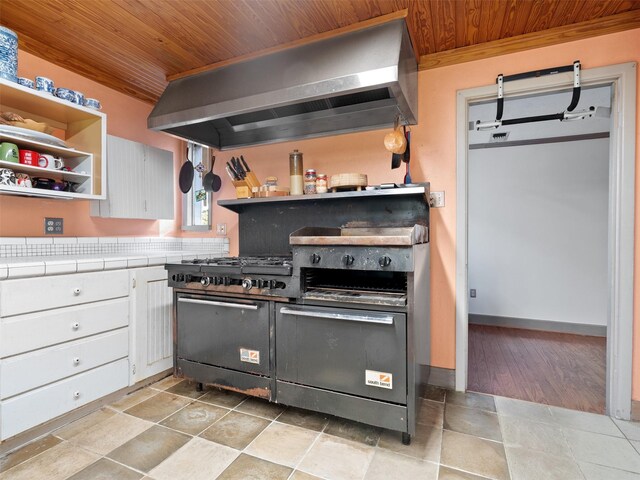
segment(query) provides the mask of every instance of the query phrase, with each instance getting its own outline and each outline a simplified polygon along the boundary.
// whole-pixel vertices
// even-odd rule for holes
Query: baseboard
[[[606,337],[607,330],[606,326],[551,321],[489,315],[477,314],[469,314],[469,323],[472,324],[536,330],[592,336]]]
[[[101,408],[118,400],[122,397],[132,392],[152,384],[172,374],[173,369],[169,369],[140,381],[133,385],[118,390],[78,408],[64,414],[0,442],[0,456],[3,456],[9,452],[17,449],[26,444],[51,433],[59,428],[83,417]]]
[[[455,389],[455,369],[449,369],[431,366],[428,379],[428,384],[441,387],[452,390]]]
[[[640,401],[635,400],[631,400],[631,418],[629,418],[633,421],[640,421]]]

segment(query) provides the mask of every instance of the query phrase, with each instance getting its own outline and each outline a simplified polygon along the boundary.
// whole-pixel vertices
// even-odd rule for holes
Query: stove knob
[[[251,290],[252,286],[253,286],[252,281],[250,278],[246,278],[242,280],[242,286],[246,291]]]
[[[389,266],[391,263],[391,258],[387,256],[384,256],[379,258],[379,263],[380,267],[384,267],[382,268]]]
[[[210,285],[211,281],[211,279],[212,278],[204,276],[206,277],[202,277],[200,281],[201,285],[205,287]]]
[[[320,255],[314,253],[310,255],[310,260],[312,264],[317,264],[319,263],[321,259]]]
[[[354,257],[350,255],[346,254],[348,255],[344,255],[342,259],[343,263],[347,266],[349,266],[353,265],[354,261]]]
[[[260,289],[268,288],[268,281],[262,279],[258,279],[256,282],[256,286]]]
[[[230,286],[231,284],[231,278],[227,276],[226,276],[222,278],[224,286]]]

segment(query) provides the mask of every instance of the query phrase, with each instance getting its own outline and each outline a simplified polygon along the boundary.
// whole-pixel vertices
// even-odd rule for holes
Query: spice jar
[[[304,180],[303,177],[303,161],[302,154],[297,149],[290,153],[289,157],[290,165],[290,195],[302,195],[303,193]]]
[[[305,173],[304,182],[304,194],[316,194],[316,173],[315,169],[307,169]]]
[[[268,176],[270,177],[266,177],[265,181],[265,185],[270,186],[277,186],[277,181],[278,181],[277,177],[273,176]]]
[[[316,193],[327,193],[328,183],[327,175],[323,173],[318,173],[316,179]]]

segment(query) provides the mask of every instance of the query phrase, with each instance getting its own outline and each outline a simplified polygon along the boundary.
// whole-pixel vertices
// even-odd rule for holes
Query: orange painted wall
[[[52,200],[4,195],[0,197],[0,236],[43,236],[43,217],[48,216],[64,217],[65,236],[156,236],[176,233],[175,223],[146,220],[112,219],[90,217],[90,202],[81,200],[68,201],[64,200]],[[152,106],[115,91],[20,50],[18,72],[20,76],[33,78],[38,75],[45,76],[54,80],[56,86],[70,88],[83,92],[87,97],[100,99],[102,106],[102,111],[107,114],[107,133],[172,151],[176,159],[182,150],[180,141],[167,135],[149,131],[146,127],[146,120]],[[179,205],[179,200],[176,195],[176,209]]]
[[[458,90],[494,84],[497,73],[510,74],[569,64],[579,58],[584,69],[633,61],[640,62],[640,28],[606,36],[420,72],[419,77],[419,124],[412,128],[411,168],[413,181],[429,181],[433,191],[445,191],[446,207],[431,210],[431,274],[432,364],[437,367],[455,368],[455,301],[456,195],[456,94]],[[242,152],[262,181],[268,175],[278,175],[281,184],[288,185],[288,153],[295,147],[304,153],[304,167],[331,174],[341,172],[360,172],[369,174],[369,183],[392,182],[401,183],[404,172],[390,169],[390,156],[383,148],[382,141],[385,130],[248,148],[221,153],[222,160]],[[237,252],[237,221],[235,215],[216,210],[213,217],[229,223],[232,253]],[[634,339],[634,399],[640,399],[640,338],[636,335]],[[640,326],[640,300],[635,304],[634,325]],[[636,237],[639,232],[640,204],[638,196],[636,200]],[[640,270],[640,249],[636,241],[636,279]],[[635,297],[640,299],[640,285],[636,284]],[[228,198],[233,192],[223,191],[220,198]],[[637,166],[636,185],[640,176],[640,166]],[[636,159],[640,149],[636,147]]]
[[[419,77],[419,124],[413,128],[412,167],[413,181],[430,181],[432,190],[446,191],[446,207],[432,210],[431,252],[432,258],[431,270],[432,364],[437,367],[455,368],[455,293],[456,159],[456,94],[458,90],[493,84],[498,73],[508,74],[567,64],[580,58],[584,69],[632,61],[640,61],[640,29],[585,40],[420,72]],[[221,166],[233,155],[243,154],[261,180],[268,175],[278,175],[281,185],[288,185],[288,153],[295,148],[304,152],[304,166],[329,174],[341,172],[367,172],[371,184],[383,182],[402,182],[404,171],[390,169],[390,156],[381,145],[385,130],[354,134],[248,148],[236,151],[219,152],[216,172],[223,177],[223,189],[214,196],[214,200],[234,197],[234,192]],[[71,235],[180,235],[179,230],[171,229],[161,232],[158,222],[91,219],[86,202],[58,202],[39,200],[11,199],[0,197],[0,217],[9,210],[10,221],[0,220],[0,235],[40,235],[43,214],[64,214],[65,220],[73,218]],[[20,75],[32,76],[46,72],[62,86],[61,78],[69,79],[69,86],[101,99],[105,105],[110,133],[172,149],[176,152],[176,169],[182,161],[181,148],[171,138],[145,131],[146,117],[151,107],[20,52]],[[232,254],[237,253],[237,215],[216,206],[213,211],[214,223],[227,223]],[[634,374],[633,399],[640,399],[640,338],[634,334]],[[636,238],[640,233],[640,200],[636,196]],[[636,241],[635,277],[640,273],[640,249]],[[640,301],[636,301],[634,315],[634,326],[640,326]],[[636,284],[634,297],[640,300],[640,285]],[[640,166],[636,166],[636,185],[640,176]],[[636,145],[636,160],[640,150]]]

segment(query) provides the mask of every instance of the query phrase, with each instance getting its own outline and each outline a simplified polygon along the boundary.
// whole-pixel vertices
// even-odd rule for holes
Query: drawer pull
[[[77,322],[76,322],[72,324],[72,329],[74,330],[78,330],[80,328],[80,324]]]
[[[326,312],[306,310],[300,310],[290,309],[285,307],[280,309],[280,313],[284,315],[293,315],[303,317],[308,317],[329,319],[353,321],[378,324],[393,325],[393,315],[363,315],[347,314],[332,312]]]
[[[80,295],[81,291],[82,290],[78,287],[77,287],[75,288],[74,288],[73,292],[74,296],[76,296]]]
[[[204,300],[193,299],[189,298],[179,298],[177,302],[186,303],[199,304],[203,305],[224,307],[229,308],[243,309],[250,310],[257,310],[258,306],[254,304],[244,304],[224,302]]]
[[[80,393],[79,391],[75,391],[73,394],[73,398],[75,399],[79,399],[80,397]]]
[[[78,357],[74,357],[73,360],[73,364],[77,366],[78,365],[80,364],[80,358]]]

